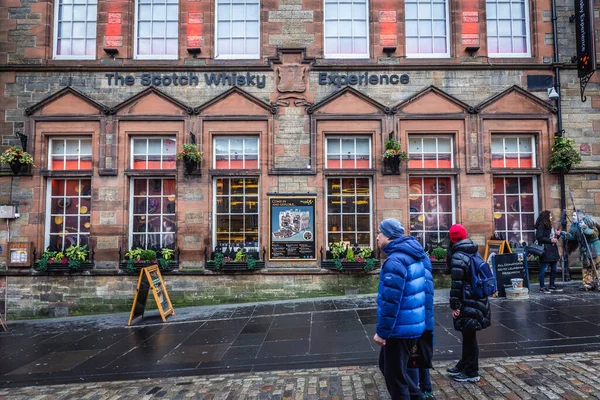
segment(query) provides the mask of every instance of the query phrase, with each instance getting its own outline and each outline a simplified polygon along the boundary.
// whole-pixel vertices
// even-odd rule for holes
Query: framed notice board
[[[308,196],[269,196],[269,260],[316,260],[315,231],[315,210],[316,196]]]
[[[33,244],[30,242],[25,242],[17,243],[13,242],[8,244],[8,256],[7,265],[10,267],[31,267],[33,259]]]
[[[506,240],[487,240],[483,259],[492,265],[491,259],[493,255],[509,253],[512,253],[511,247]]]
[[[128,325],[131,325],[133,320],[139,317],[143,317],[146,303],[149,292],[152,291],[155,300],[163,322],[166,322],[166,317],[171,314],[175,314],[161,274],[158,265],[152,265],[152,266],[141,269],[129,319]]]

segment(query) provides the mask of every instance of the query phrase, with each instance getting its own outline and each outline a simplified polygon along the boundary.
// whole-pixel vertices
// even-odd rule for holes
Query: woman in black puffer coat
[[[476,332],[491,326],[491,311],[487,297],[483,299],[474,298],[469,289],[471,282],[471,255],[477,254],[478,246],[467,237],[467,232],[462,225],[456,224],[451,227],[450,232],[451,247],[449,253],[449,266],[451,270],[451,277],[452,281],[450,293],[450,301],[454,322],[454,328],[462,333],[463,338],[461,359],[455,367],[447,370],[454,379],[461,382],[479,382],[478,365],[479,351],[476,336]]]

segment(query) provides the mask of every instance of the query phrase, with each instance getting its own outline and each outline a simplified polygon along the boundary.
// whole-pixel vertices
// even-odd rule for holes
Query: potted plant
[[[440,271],[444,271],[446,268],[446,264],[447,250],[441,247],[436,247],[428,254],[431,261],[432,266],[432,270]]]
[[[181,152],[177,153],[177,159],[184,161],[185,168],[187,173],[190,174],[194,171],[197,166],[201,167],[202,157],[202,153],[198,149],[196,144],[184,144]]]
[[[177,265],[177,261],[173,261],[174,250],[166,248],[162,248],[159,252],[149,249],[145,249],[137,247],[129,250],[125,255],[125,259],[121,261],[121,265],[127,273],[135,273],[140,269],[156,263],[162,271],[168,271],[172,269],[174,265]]]
[[[571,168],[581,162],[581,157],[579,153],[575,148],[573,140],[565,138],[564,136],[554,136],[554,143],[552,147],[552,153],[549,159],[548,166],[548,170],[552,173],[560,172],[567,173],[569,172]]]
[[[400,174],[400,161],[407,161],[408,159],[406,152],[402,151],[401,145],[400,141],[396,141],[395,139],[391,138],[385,142],[385,150],[382,157],[384,164],[385,169],[390,171],[394,174]]]
[[[257,270],[264,268],[264,262],[259,260],[259,253],[256,251],[250,251],[243,247],[239,247],[236,251],[232,245],[231,248],[228,244],[225,249],[221,246],[216,246],[211,259],[206,262],[206,268],[217,271],[228,272],[247,272]]]
[[[15,146],[11,146],[0,155],[0,162],[9,165],[14,175],[17,175],[20,171],[23,165],[30,165],[35,167],[34,162],[33,156],[25,151]]]
[[[378,259],[374,257],[373,250],[367,247],[351,246],[345,246],[340,243],[330,243],[328,254],[329,255],[328,259],[321,261],[321,267],[327,269],[335,269],[339,271],[351,271],[368,272],[380,267],[380,264]]]
[[[54,251],[49,248],[47,248],[41,256],[40,260],[37,260],[34,265],[34,269],[39,272],[50,271],[67,271],[71,272],[86,269],[91,269],[92,265],[89,258],[89,251],[87,245],[72,245],[64,251]]]

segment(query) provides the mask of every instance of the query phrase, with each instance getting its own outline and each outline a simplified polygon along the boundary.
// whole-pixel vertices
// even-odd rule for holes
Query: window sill
[[[346,176],[350,175],[357,176],[372,176],[376,174],[379,170],[372,168],[368,169],[324,169],[323,173],[327,176]]]
[[[425,169],[413,168],[409,168],[405,171],[410,174],[431,175],[455,175],[460,172],[460,168],[441,168]]]
[[[503,175],[533,175],[531,174],[538,175],[543,172],[542,168],[493,168],[489,171],[495,175],[505,174]]]
[[[53,170],[43,169],[39,171],[41,176],[52,177],[73,177],[92,176],[94,171],[93,170]]]
[[[138,176],[142,177],[157,176],[177,176],[177,170],[142,170],[126,169],[124,173],[127,176]]]
[[[261,169],[209,169],[209,175],[216,176],[256,176],[261,174]]]

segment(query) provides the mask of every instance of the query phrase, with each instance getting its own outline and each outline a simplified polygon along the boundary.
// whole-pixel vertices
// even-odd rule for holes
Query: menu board
[[[157,264],[141,269],[129,319],[128,325],[131,325],[132,321],[137,318],[143,316],[148,295],[150,291],[152,291],[160,313],[163,322],[166,322],[166,317],[171,314],[175,314],[163,280],[159,268]]]
[[[316,196],[285,196],[278,197],[274,196],[269,198],[269,219],[270,223],[269,238],[269,260],[316,260],[315,241],[315,210]]]

